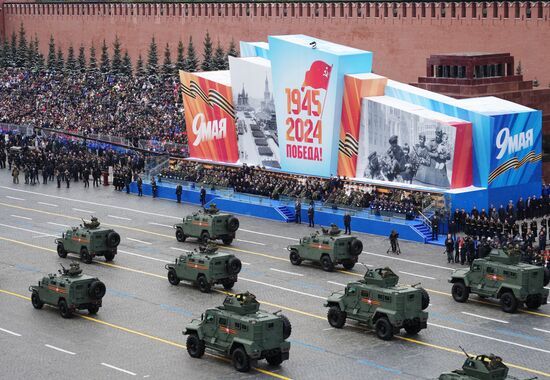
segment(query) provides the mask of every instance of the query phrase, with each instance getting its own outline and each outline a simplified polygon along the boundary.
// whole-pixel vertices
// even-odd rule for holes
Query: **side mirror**
[[[65,233],[62,233],[62,237],[64,240],[65,236]]]
[[[204,313],[202,313],[201,316],[201,321],[205,320],[204,319]]]

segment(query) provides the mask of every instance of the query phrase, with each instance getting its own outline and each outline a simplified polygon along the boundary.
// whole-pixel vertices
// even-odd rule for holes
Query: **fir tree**
[[[122,63],[121,46],[118,36],[115,36],[115,40],[113,46],[112,70],[113,74],[119,74],[123,73],[122,67]]]
[[[187,51],[187,57],[185,63],[185,71],[190,72],[196,72],[198,67],[198,61],[193,43],[192,38],[190,36]]]
[[[58,47],[56,63],[56,70],[60,72],[64,70],[65,64],[62,49],[61,51],[61,47]]]
[[[4,68],[8,66],[9,58],[9,45],[7,40],[6,38],[0,47],[0,67]]]
[[[83,45],[82,44],[79,48],[78,63],[77,67],[80,72],[83,73],[86,71],[86,66],[85,49]]]
[[[235,43],[233,39],[232,39],[229,45],[228,51],[227,52],[227,56],[231,56],[236,57],[238,56],[238,51],[237,51]],[[228,59],[227,60],[228,62]]]
[[[171,59],[171,53],[168,42],[165,48],[164,55],[164,59],[162,68],[162,72],[165,77],[168,77],[173,74],[173,67]]]
[[[122,73],[127,76],[130,77],[132,76],[132,66],[131,59],[129,55],[127,50],[125,50],[124,56],[122,60]]]
[[[11,57],[10,62],[10,66],[16,66],[17,52],[17,39],[15,31],[14,31],[11,36],[10,48],[11,52],[10,55]]]
[[[106,74],[108,74],[111,69],[111,66],[108,52],[108,48],[104,39],[103,42],[101,49],[100,65],[100,69],[101,73]]]
[[[55,70],[56,64],[55,44],[54,40],[53,35],[51,35],[49,43],[48,53],[47,64],[47,69],[50,70]]]
[[[34,67],[37,71],[41,71],[44,70],[45,66],[45,60],[44,56],[39,50],[39,41],[37,36],[35,35],[33,50],[34,48],[34,54],[33,52],[34,58]]]
[[[28,50],[26,35],[25,29],[24,28],[23,23],[21,23],[19,33],[19,42],[17,50],[16,59],[16,66],[22,68],[27,66]]]
[[[208,31],[207,31],[204,42],[204,46],[203,59],[201,66],[202,71],[210,71],[214,70],[213,55],[213,47],[211,39]]]
[[[185,64],[184,47],[183,42],[180,40],[178,43],[177,56],[176,65],[176,69],[179,70],[184,70],[185,68]]]
[[[136,65],[136,75],[140,77],[142,77],[146,74],[142,57],[140,52]]]
[[[154,36],[153,36],[149,47],[148,58],[147,67],[147,71],[149,75],[154,75],[158,73],[158,51],[157,44],[156,44]]]
[[[90,48],[90,55],[89,62],[88,66],[90,71],[96,71],[97,69],[97,68],[96,50],[92,42],[92,44]]]
[[[36,60],[35,51],[35,41],[31,38],[28,46],[26,60],[25,58],[26,63],[26,67],[29,69],[34,69],[35,67]]]
[[[70,73],[75,72],[77,68],[77,64],[74,52],[74,48],[71,44],[68,49],[67,56],[66,67],[67,71],[72,72]]]
[[[213,69],[216,70],[224,70],[228,69],[228,63],[226,59],[225,53],[218,39],[216,50],[215,48],[215,50],[213,60]]]

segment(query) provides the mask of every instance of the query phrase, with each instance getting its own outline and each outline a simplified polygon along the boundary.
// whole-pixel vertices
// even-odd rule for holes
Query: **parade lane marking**
[[[242,239],[235,239],[235,241],[240,242],[242,242],[256,245],[265,246],[266,246],[266,244],[258,242],[251,241]]]
[[[148,242],[132,238],[128,237],[125,239],[132,241],[144,244],[150,245],[153,243],[149,242]]]
[[[83,319],[109,327],[118,330],[139,336],[146,338],[182,349],[186,349],[185,345],[142,332],[104,321],[86,315],[75,313],[75,315]],[[278,379],[285,380],[292,380],[292,379],[264,369],[254,367],[254,370]],[[23,295],[2,289],[0,289],[0,294],[6,294],[29,301],[31,301],[31,298]],[[230,362],[229,359],[212,353],[206,352],[205,355],[218,359],[225,362]]]
[[[163,260],[165,259],[160,259],[148,256],[138,254],[119,249],[118,251],[119,253],[123,253],[129,255],[135,256],[151,260],[167,263],[171,263],[174,261]]]
[[[72,208],[72,210],[76,211],[81,212],[92,214],[95,214],[95,211],[85,210],[76,208]]]
[[[188,250],[180,248],[174,247],[170,247],[170,249],[183,252],[189,252],[192,250]]]
[[[6,333],[14,336],[21,337],[21,334],[19,334],[15,332],[2,328],[0,328],[0,331],[2,331]]]
[[[134,376],[136,376],[136,373],[120,368],[106,363],[104,363],[102,361],[101,365],[102,365],[109,368],[125,373]]]
[[[19,215],[12,214],[9,216],[16,218],[18,218],[26,220],[32,220],[32,218],[28,217],[21,216]]]
[[[14,200],[24,201],[26,199],[10,196],[6,196],[6,198]]]
[[[327,281],[328,283],[333,284],[338,286],[342,286],[344,287],[348,286],[346,284],[342,284],[337,282],[329,281]]]
[[[532,329],[540,332],[549,333],[550,335],[550,331],[542,329],[536,328],[534,328]]]
[[[433,264],[417,261],[394,257],[393,256],[380,254],[364,251],[361,252],[364,253],[364,254],[386,258],[411,263],[437,268],[453,271],[456,269],[448,267]]]
[[[294,241],[299,241],[299,239],[297,238],[286,237],[284,236],[266,233],[255,231],[244,229],[239,229],[242,231],[256,234],[273,237],[286,239]]]
[[[272,271],[274,271],[286,274],[297,276],[303,277],[304,275],[302,274],[286,271],[278,269],[272,268],[269,269]]]
[[[71,355],[76,355],[76,353],[66,350],[63,349],[52,345],[46,344],[45,343],[45,347],[47,347],[57,351],[65,353]]]
[[[111,218],[118,219],[122,220],[131,221],[132,219],[124,217],[117,216],[113,215],[106,215]]]
[[[63,227],[67,228],[71,228],[71,226],[63,224],[52,222],[47,222],[47,224]]]
[[[154,225],[164,227],[172,229],[174,227],[171,225],[167,225],[159,223],[154,222],[150,222],[147,224]]]
[[[58,237],[58,235],[48,234],[50,233],[45,232],[37,231],[15,226],[0,223],[0,226],[7,227],[5,228],[10,228],[23,231],[37,234],[41,236],[43,235],[46,236],[54,237]]]
[[[44,202],[37,202],[38,204],[54,207],[59,207],[57,206],[59,205],[50,203]]]
[[[307,296],[311,297],[325,300],[327,298],[325,297],[319,296],[308,293],[303,292],[292,289],[287,288],[280,286],[266,283],[255,280],[242,277],[239,277],[238,280],[255,283],[274,288],[290,292]]]
[[[509,322],[507,321],[496,319],[475,314],[467,312],[460,312],[463,314],[468,315],[470,316],[479,318],[493,321],[501,323],[508,324]]]
[[[414,276],[427,279],[436,280],[435,278],[427,276],[411,273],[403,271],[400,271],[398,272],[407,275]]]

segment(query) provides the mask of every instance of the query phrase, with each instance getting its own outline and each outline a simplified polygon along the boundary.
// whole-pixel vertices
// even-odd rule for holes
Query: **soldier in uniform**
[[[515,237],[519,235],[519,225],[516,223],[514,223],[510,226],[512,227],[511,232],[514,238]]]
[[[530,221],[530,228],[532,232],[536,235],[538,233],[537,222],[535,219],[532,219],[531,223]]]
[[[182,185],[178,183],[177,187],[176,185],[175,195],[176,193],[177,203],[181,203],[182,189]]]
[[[368,157],[369,162],[368,164],[368,168],[369,174],[365,173],[365,177],[369,177],[373,179],[381,180],[382,178],[381,171],[381,167],[376,150],[375,152],[370,153]]]
[[[523,220],[522,224],[521,222],[521,232],[522,240],[526,240],[526,236],[528,227],[526,220]]]
[[[157,194],[157,185],[155,180],[154,177],[151,177],[151,181],[152,197],[155,198],[156,198]]]
[[[344,216],[344,222],[345,230],[345,234],[351,235],[351,216],[349,212],[346,212]]]
[[[307,212],[308,215],[308,219],[309,227],[314,227],[314,209],[312,205],[310,205]]]
[[[454,240],[453,239],[450,233],[449,233],[445,241],[446,252],[447,254],[448,263],[450,263],[454,262],[453,257]]]
[[[138,196],[142,196],[143,195],[142,191],[142,187],[143,183],[142,178],[139,176],[137,180],[137,186],[138,192]]]
[[[298,198],[295,203],[295,223],[300,224],[301,224],[301,202]]]

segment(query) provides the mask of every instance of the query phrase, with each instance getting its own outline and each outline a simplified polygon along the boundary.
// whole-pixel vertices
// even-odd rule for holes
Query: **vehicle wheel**
[[[98,280],[96,280],[92,282],[88,291],[88,295],[93,299],[99,300],[103,298],[105,296],[106,292],[106,287],[104,283]]]
[[[66,258],[67,256],[67,250],[66,252],[62,243],[58,243],[57,246],[57,250],[58,256],[62,258]]]
[[[113,261],[114,257],[115,257],[115,253],[114,253],[110,251],[106,252],[105,251],[104,256],[106,261],[109,262]]]
[[[412,325],[408,325],[404,327],[405,331],[410,335],[414,335],[418,334],[421,330],[421,328],[420,324],[416,324]]]
[[[350,249],[350,253],[355,256],[359,255],[362,251],[363,249],[363,245],[362,241],[358,239],[354,239],[351,243]]]
[[[355,266],[355,262],[351,260],[347,260],[342,263],[343,267],[347,270],[351,270]]]
[[[207,243],[210,238],[210,234],[206,231],[203,231],[200,236],[200,241],[203,243]]]
[[[285,315],[281,314],[279,315],[282,320],[283,326],[283,339],[285,339],[289,338],[292,332],[292,327],[291,323],[287,317]]]
[[[232,216],[232,217],[229,218],[227,222],[227,227],[230,232],[236,232],[238,229],[240,224],[238,219],[237,218]]]
[[[87,249],[88,248],[82,248],[80,252],[80,256],[82,261],[87,264],[93,263],[92,262],[92,257],[89,253]]]
[[[226,237],[222,238],[222,240],[223,244],[227,245],[231,245],[233,241],[233,238],[231,237]]]
[[[532,309],[538,309],[541,305],[541,299],[540,295],[536,294],[537,295],[529,295],[526,300],[525,305],[526,303],[527,308]]]
[[[341,310],[339,306],[331,306],[328,311],[327,315],[327,319],[330,325],[335,328],[342,328],[345,324],[347,317],[347,313]]]
[[[121,240],[120,236],[117,232],[113,231],[112,231],[108,233],[107,238],[107,246],[110,248],[115,248],[119,245]]]
[[[387,318],[385,317],[380,317],[382,318],[378,319],[375,325],[375,330],[378,337],[383,340],[388,340],[392,339],[393,335],[393,328],[391,324]]]
[[[334,269],[334,265],[331,259],[328,255],[327,256],[326,254],[321,257],[321,265],[323,270],[328,272],[332,272]]]
[[[177,228],[176,233],[176,238],[178,242],[184,242],[186,239],[186,237],[182,229],[181,228]]]
[[[168,274],[167,275],[169,283],[175,286],[176,286],[180,283],[180,279],[179,279],[175,270],[175,269],[172,268],[168,270]]]
[[[88,308],[88,310],[89,314],[93,315],[97,314],[97,313],[99,310],[99,306],[95,305],[93,305]]]
[[[240,272],[242,268],[242,264],[240,260],[236,257],[233,256],[228,260],[227,265],[227,272],[232,275],[236,275]]]
[[[190,334],[187,339],[186,345],[189,355],[194,358],[200,358],[204,355],[205,351],[205,344],[203,340],[199,339],[199,337],[195,334]]]
[[[544,268],[544,273],[543,286],[547,286],[550,282],[550,269],[546,268]]]
[[[280,353],[266,357],[266,361],[272,366],[279,366],[282,362],[282,354]]]
[[[235,283],[234,281],[227,281],[223,283],[223,285],[224,289],[228,291],[232,289]]]
[[[200,291],[204,293],[209,293],[211,289],[211,286],[206,279],[207,278],[203,275],[200,275],[197,280],[197,283]]]
[[[512,292],[506,292],[502,294],[500,299],[501,307],[503,311],[509,313],[513,313],[517,310],[518,306],[518,301]]]
[[[422,310],[424,310],[429,307],[430,302],[430,298],[428,292],[423,288],[419,288],[421,291],[422,304],[421,306]]]
[[[235,369],[240,372],[249,372],[251,367],[250,363],[250,359],[249,357],[243,348],[239,347],[233,351],[232,356],[232,362],[234,366]]]
[[[300,257],[298,253],[295,249],[291,250],[291,251],[289,256],[291,264],[295,265],[299,265],[302,263],[302,259]]]
[[[34,291],[31,296],[31,300],[32,304],[35,309],[43,309],[41,308],[45,305],[44,304],[40,299],[39,294],[35,291]]]
[[[66,302],[64,299],[61,299],[58,304],[59,309],[60,313],[63,318],[70,318],[72,317],[72,313],[68,307],[67,303]]]
[[[463,303],[467,301],[469,297],[469,290],[463,282],[457,282],[453,284],[452,289],[452,293],[453,299],[457,302]]]

